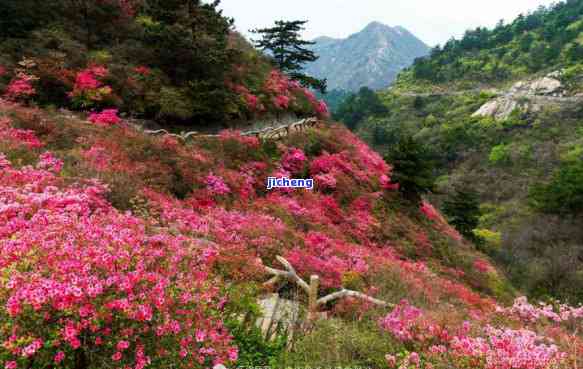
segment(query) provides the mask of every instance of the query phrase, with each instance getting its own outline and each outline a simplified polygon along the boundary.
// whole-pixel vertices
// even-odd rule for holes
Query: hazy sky
[[[305,36],[311,39],[320,36],[345,37],[360,30],[372,21],[379,21],[391,26],[400,25],[408,29],[425,42],[432,46],[443,43],[453,36],[460,37],[466,29],[481,26],[493,27],[501,18],[510,21],[518,15],[535,9],[539,6],[552,4],[555,0],[222,0],[222,8],[225,14],[235,18],[237,29],[247,35],[249,29],[271,25],[275,20],[282,19],[292,20],[305,19],[311,21]]]

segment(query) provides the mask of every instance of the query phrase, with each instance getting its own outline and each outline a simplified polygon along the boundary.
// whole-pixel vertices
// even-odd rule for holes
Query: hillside
[[[340,109],[359,119],[355,130],[382,153],[398,142],[400,135],[411,135],[426,146],[435,160],[437,187],[432,199],[439,206],[452,198],[460,187],[478,194],[482,214],[475,233],[483,243],[479,247],[502,265],[515,286],[537,298],[556,298],[578,302],[583,301],[581,275],[583,255],[581,227],[583,180],[581,173],[583,118],[581,107],[580,83],[582,79],[581,58],[571,57],[569,50],[577,49],[578,27],[583,10],[581,1],[568,1],[520,17],[510,24],[491,30],[482,29],[468,32],[462,40],[450,42],[400,75],[395,87],[376,96],[385,108],[365,115],[355,114],[352,110],[366,111],[356,104]],[[556,55],[547,59],[534,54],[537,45],[548,49],[549,42],[555,46]],[[533,46],[520,48],[520,42],[532,38]],[[495,58],[497,67],[505,72],[497,75],[491,68]],[[428,74],[419,73],[427,67]]]
[[[38,110],[0,101],[0,159],[1,248],[0,311],[0,359],[6,368],[39,368],[53,362],[67,368],[93,368],[114,365],[161,368],[169,367],[200,368],[219,363],[230,365],[353,365],[381,367],[408,363],[416,367],[464,367],[503,368],[509,360],[520,368],[572,367],[582,343],[568,327],[581,316],[580,310],[562,306],[556,315],[552,306],[538,308],[519,298],[509,309],[498,305],[512,300],[514,293],[489,260],[458,235],[427,201],[420,208],[402,198],[390,180],[391,167],[346,129],[332,124],[292,134],[280,142],[264,141],[228,130],[215,137],[193,135],[186,144],[170,136],[152,136],[122,121],[112,125],[95,124],[74,115]],[[276,341],[266,342],[253,325],[259,311],[254,299],[273,289],[305,306],[306,294],[281,280],[269,288],[261,283],[269,279],[266,266],[277,267],[276,256],[283,256],[304,280],[314,274],[321,278],[320,297],[344,287],[389,303],[383,308],[358,299],[329,300],[320,307],[328,317],[295,327],[293,348],[288,351]],[[284,175],[312,176],[317,182],[315,190],[265,190],[265,177]]]
[[[565,78],[569,79],[581,73],[581,60],[583,56],[583,2],[576,0],[560,1],[550,7],[541,7],[537,10],[520,16],[509,24],[499,23],[494,29],[478,28],[466,32],[463,38],[450,40],[444,45],[431,50],[430,57],[419,60],[405,73],[400,76],[400,84],[409,87],[426,84],[455,87],[462,89],[502,83],[527,77],[539,72],[543,73],[565,68]],[[581,80],[570,80],[578,84]]]
[[[415,58],[427,55],[429,49],[426,45],[407,30],[402,27],[390,27],[377,22],[373,22],[359,32],[352,35],[345,39],[335,39],[327,37],[321,37],[314,40],[316,44],[311,47],[320,58],[315,62],[306,65],[306,72],[314,77],[328,79],[328,90],[337,90],[356,91],[362,87],[368,87],[376,90],[388,87],[395,79],[399,71],[411,65]]]
[[[564,287],[578,283],[578,270],[568,270],[570,279],[562,280],[563,262],[577,260],[565,236],[542,251],[562,246],[566,249],[547,274],[537,274],[545,265],[539,249],[518,248],[539,256],[529,274],[517,274],[530,281],[541,275],[550,283],[537,291],[527,287],[507,263],[507,253],[500,251],[500,217],[524,206],[508,203],[498,212],[499,193],[486,186],[493,182],[489,173],[477,179],[495,211],[487,213],[480,228],[486,242],[475,242],[461,236],[434,205],[441,199],[412,192],[402,163],[421,177],[430,162],[401,160],[391,163],[343,125],[329,120],[327,106],[308,90],[277,69],[231,30],[233,22],[218,11],[219,2],[148,0],[51,1],[7,0],[0,2],[0,224],[0,369],[146,369],[271,368],[576,369],[583,358],[582,307],[547,299],[547,295],[578,297]],[[508,120],[470,115],[503,95],[462,93],[433,96],[362,90],[359,97],[349,100],[357,106],[375,102],[364,114],[354,113],[354,128],[378,148],[396,146],[391,133],[404,128],[434,144],[436,157],[454,173],[440,181],[446,185],[465,173],[456,165],[482,159],[487,149],[501,179],[508,178],[508,197],[524,191],[524,182],[514,186],[512,169],[550,170],[556,157],[548,155],[546,138],[566,153],[565,164],[579,163],[580,108],[513,112]],[[546,142],[535,152],[546,167],[537,168],[534,159],[515,168],[513,139],[517,142]],[[284,177],[313,184],[307,188],[270,188]],[[556,180],[568,190],[578,172],[568,170]],[[555,192],[540,188],[537,202]],[[534,218],[553,228],[552,218]],[[522,296],[523,290],[543,301]]]
[[[150,121],[166,127],[197,128],[243,126],[251,120],[274,118],[283,113],[300,116],[327,115],[326,107],[308,90],[283,78],[267,58],[258,52],[233,30],[232,20],[222,15],[215,4],[199,1],[106,0],[102,1],[67,1],[7,0],[0,2],[0,88],[10,100],[81,111],[98,111],[115,109],[121,114]]]

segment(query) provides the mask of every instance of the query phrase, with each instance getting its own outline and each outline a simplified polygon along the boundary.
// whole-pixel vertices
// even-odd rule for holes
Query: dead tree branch
[[[292,265],[284,257],[276,256],[277,261],[284,266],[285,270],[281,270],[265,266],[266,272],[274,276],[264,284],[270,286],[274,285],[282,280],[288,280],[296,283],[309,295],[309,309],[312,314],[316,312],[318,308],[328,303],[339,299],[351,297],[366,301],[379,306],[390,307],[394,307],[395,305],[372,297],[357,291],[349,290],[344,288],[339,291],[330,294],[318,299],[319,277],[315,275],[311,276],[309,284],[299,277]]]

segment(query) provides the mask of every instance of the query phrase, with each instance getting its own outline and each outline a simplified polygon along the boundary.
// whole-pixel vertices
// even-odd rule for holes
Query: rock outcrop
[[[487,102],[478,109],[472,116],[477,117],[491,117],[497,120],[502,120],[507,119],[512,113],[518,109],[522,112],[536,112],[541,110],[545,103],[552,103],[553,99],[558,99],[565,98],[564,86],[560,80],[560,72],[556,71],[544,77],[529,81],[520,81],[514,84],[505,94]]]

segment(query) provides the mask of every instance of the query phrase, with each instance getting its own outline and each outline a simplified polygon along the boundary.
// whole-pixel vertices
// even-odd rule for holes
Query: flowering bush
[[[478,259],[474,261],[473,265],[475,270],[480,273],[487,273],[491,271],[492,270],[492,266],[489,263],[489,262],[483,259]]]
[[[0,301],[5,308],[0,311],[0,359],[6,368],[46,366],[62,363],[69,365],[81,362],[101,367],[118,365],[143,368],[152,364],[188,368],[207,367],[219,363],[237,360],[237,350],[231,346],[231,337],[220,321],[208,314],[211,310],[220,311],[225,302],[219,299],[218,291],[207,279],[217,253],[214,248],[183,236],[175,236],[163,233],[149,234],[143,221],[130,215],[117,212],[103,199],[104,187],[96,183],[83,186],[61,187],[57,174],[62,164],[51,153],[42,154],[37,169],[27,167],[17,170],[0,154],[0,192],[0,269],[4,278],[0,279]]]
[[[240,131],[232,130],[224,130],[219,133],[219,137],[221,141],[226,142],[233,141],[241,144],[250,148],[256,148],[260,145],[258,137],[252,136],[243,136]]]
[[[103,84],[103,79],[107,77],[109,73],[108,69],[106,67],[98,65],[93,65],[77,73],[73,90],[69,95],[72,99],[74,104],[80,107],[87,108],[92,107],[110,97],[113,91],[111,87]]]
[[[41,154],[39,158],[40,160],[37,165],[37,168],[40,169],[55,173],[60,173],[63,167],[63,161],[57,158],[50,152],[46,152]]]
[[[275,112],[286,110],[294,112],[301,115],[315,115],[322,119],[327,119],[330,115],[326,103],[317,99],[311,91],[301,86],[299,82],[290,80],[289,77],[277,70],[271,70],[265,77],[263,84],[260,88],[250,89],[244,82],[236,83],[228,81],[227,86],[239,95],[247,111],[254,114],[269,111]],[[241,79],[241,72],[237,70],[238,79]]]
[[[39,148],[43,146],[43,143],[38,139],[33,131],[13,128],[11,121],[7,118],[0,117],[0,140],[5,142],[8,147],[16,147],[23,146],[29,149]]]
[[[434,323],[422,322],[423,311],[409,305],[407,301],[402,301],[394,310],[380,321],[381,327],[394,335],[397,339],[414,343],[417,347],[426,351],[426,359],[442,363],[448,363],[454,367],[469,365],[480,368],[489,369],[532,369],[555,368],[566,362],[567,354],[561,351],[558,346],[533,331],[525,329],[496,328],[487,324],[484,328],[478,326],[472,327],[471,322],[465,321],[454,336]],[[404,358],[400,366],[414,364],[417,369],[420,361],[417,356],[412,360],[409,356]],[[394,355],[388,354],[387,361],[390,367],[396,367],[397,359]],[[472,330],[476,331],[479,335],[471,335]],[[521,299],[520,303],[525,304]],[[453,331],[452,327],[447,327]]]
[[[147,76],[151,74],[151,69],[145,66],[139,66],[135,68],[134,67],[134,72],[142,76]]]
[[[211,174],[206,177],[207,190],[208,189],[211,194],[218,195],[223,195],[227,194],[231,192],[230,188],[225,184],[224,180],[220,177]]]
[[[19,101],[27,101],[35,95],[36,95],[36,90],[33,86],[33,82],[37,80],[36,76],[29,75],[25,73],[19,73],[16,78],[11,81],[6,90],[4,95],[8,100]]]
[[[504,314],[508,314],[518,318],[526,323],[533,323],[545,319],[556,323],[564,322],[575,321],[583,318],[583,306],[575,307],[564,304],[557,303],[556,306],[541,302],[536,306],[529,303],[527,297],[519,297],[514,302],[513,306],[505,309],[499,307],[498,312]]]
[[[392,312],[380,320],[380,326],[384,329],[390,332],[398,339],[402,341],[409,341],[413,339],[413,330],[418,319],[422,314],[421,310],[412,306],[405,300],[403,300],[394,308]]]
[[[486,369],[539,369],[556,367],[566,358],[566,354],[561,352],[556,345],[543,343],[544,338],[539,336],[534,332],[527,330],[498,329],[491,327],[485,328],[486,338],[454,337],[451,342],[450,355],[457,359],[475,359]]]
[[[439,214],[432,205],[425,201],[423,201],[420,209],[423,214],[430,220],[436,220],[440,219],[440,215]]]
[[[278,109],[279,109],[283,110],[288,108],[290,104],[291,98],[287,96],[281,95],[279,95],[273,98],[273,105]]]
[[[286,153],[283,157],[281,161],[283,168],[293,174],[298,172],[302,170],[307,159],[304,153],[301,149],[291,148]]]
[[[89,120],[94,123],[98,125],[105,126],[110,126],[118,124],[122,120],[118,116],[118,109],[106,109],[99,113],[91,113],[89,116]]]
[[[264,265],[276,266],[275,255],[286,257],[305,280],[313,273],[321,276],[321,296],[345,287],[391,302],[406,298],[389,312],[349,298],[327,305],[338,318],[378,319],[378,330],[367,332],[390,341],[374,354],[382,361],[386,351],[389,366],[414,368],[543,369],[574,367],[583,345],[576,328],[583,315],[583,309],[554,303],[537,305],[520,298],[510,307],[498,307],[488,288],[497,271],[472,245],[451,237],[447,222],[430,203],[423,204],[424,214],[395,201],[390,166],[348,130],[334,126],[312,130],[309,135],[296,134],[276,143],[260,141],[233,131],[223,131],[218,138],[202,138],[184,143],[171,137],[148,136],[126,124],[118,124],[108,129],[68,119],[57,125],[39,111],[0,100],[0,109],[10,111],[15,119],[0,119],[0,181],[0,368],[72,367],[86,359],[94,367],[138,368],[149,367],[204,368],[223,361],[228,364],[237,358],[237,348],[219,318],[237,304],[219,292],[224,286],[259,285],[266,280]],[[284,175],[311,175],[317,180],[314,190],[265,191],[265,178],[274,173]],[[290,90],[301,88],[296,84],[287,85]]]

